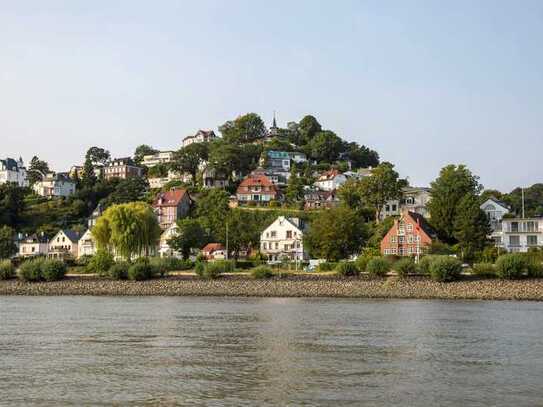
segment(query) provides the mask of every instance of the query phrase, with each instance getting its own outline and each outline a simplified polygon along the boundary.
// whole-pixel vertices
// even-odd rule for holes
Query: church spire
[[[274,109],[273,113],[273,117],[272,128],[275,129],[277,128],[276,117],[276,113]]]

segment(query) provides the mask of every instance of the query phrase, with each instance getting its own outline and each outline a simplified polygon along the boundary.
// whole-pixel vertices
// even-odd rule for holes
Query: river
[[[0,405],[158,405],[263,406],[269,405],[474,406],[526,406],[543,405],[543,303],[527,302],[247,298],[165,297],[0,297]]]

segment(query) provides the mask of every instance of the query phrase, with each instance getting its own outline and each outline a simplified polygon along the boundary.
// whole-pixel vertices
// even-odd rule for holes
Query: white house
[[[46,197],[67,197],[73,195],[76,190],[76,186],[75,182],[71,180],[67,174],[63,173],[48,173],[41,181],[37,182],[33,185],[33,189],[36,194]]]
[[[61,230],[49,241],[48,254],[48,258],[56,258],[60,259],[71,258],[75,259],[79,256],[78,244],[81,237],[81,234],[72,230]]]
[[[314,185],[318,188],[324,191],[330,191],[338,189],[342,185],[347,181],[347,177],[336,169],[332,169],[321,174],[318,178]]]
[[[306,260],[308,256],[303,246],[304,226],[299,218],[288,218],[280,215],[275,221],[262,232],[260,240],[260,249],[263,254],[267,256],[270,262],[275,262],[283,259],[296,260]]]
[[[158,152],[154,154],[144,155],[141,164],[149,168],[153,167],[160,164],[165,164],[170,162],[173,160],[174,152],[172,151],[165,151],[163,152]]]
[[[426,218],[430,217],[427,205],[431,199],[431,192],[429,187],[406,187],[402,189],[402,198],[397,200],[390,200],[385,204],[381,213],[381,218],[383,219],[390,216],[398,216],[404,212],[405,210],[419,214]]]
[[[91,256],[96,254],[96,245],[90,229],[87,230],[81,237],[78,242],[78,253],[77,257],[79,258],[83,256]]]
[[[487,199],[484,203],[480,205],[481,210],[483,210],[487,216],[489,220],[490,225],[493,231],[501,231],[501,226],[502,220],[504,215],[510,213],[510,208],[507,204],[496,199],[492,197]]]
[[[198,130],[198,131],[195,135],[188,136],[183,139],[183,147],[185,147],[189,145],[194,143],[209,142],[215,140],[217,137],[213,131],[211,130]]]
[[[0,184],[9,183],[15,183],[21,187],[27,187],[29,184],[27,180],[27,175],[22,158],[17,161],[10,158],[0,159]]]
[[[176,223],[173,223],[162,233],[160,238],[159,243],[158,253],[160,257],[181,257],[181,253],[171,248],[168,243],[169,240],[179,235],[179,228]]]
[[[496,234],[494,238],[497,247],[500,247],[509,252],[527,252],[529,248],[543,247],[543,217],[525,218],[502,218],[501,233]]]
[[[23,238],[19,243],[19,257],[31,257],[43,255],[44,256],[48,255],[48,241],[44,234],[34,234]]]

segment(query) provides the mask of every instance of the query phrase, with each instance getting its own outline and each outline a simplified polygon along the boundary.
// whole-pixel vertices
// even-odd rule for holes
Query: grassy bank
[[[543,279],[507,280],[465,278],[459,281],[444,283],[435,282],[425,278],[398,279],[394,277],[383,279],[370,279],[363,277],[343,278],[329,275],[294,275],[286,277],[263,280],[256,280],[244,275],[227,275],[215,280],[201,280],[190,274],[184,274],[141,282],[133,281],[119,281],[100,279],[93,276],[72,276],[61,281],[30,283],[14,280],[0,281],[0,295],[125,295],[200,296],[243,296],[266,297],[334,297],[357,298],[408,298],[431,299],[473,299],[496,300],[543,300]]]

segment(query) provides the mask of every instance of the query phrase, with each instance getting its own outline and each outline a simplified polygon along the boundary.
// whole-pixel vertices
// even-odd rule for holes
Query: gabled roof
[[[336,169],[334,169],[324,172],[319,176],[318,181],[322,181],[331,180],[335,178],[337,176],[342,174]]]
[[[62,232],[74,243],[78,242],[82,236],[80,233],[72,230],[66,229],[61,230],[61,232]]]
[[[184,137],[183,141],[189,139],[199,137],[197,136],[201,135],[205,138],[215,138],[216,136],[213,130],[204,130],[200,129],[193,135],[191,135]]]
[[[158,193],[156,197],[153,205],[154,207],[177,206],[181,201],[187,193],[186,189],[173,189],[166,192],[162,192]]]
[[[263,186],[271,187],[275,188],[276,187],[270,179],[269,177],[260,172],[256,173],[254,173],[249,175],[245,178],[242,181],[239,186],[240,187],[245,187],[258,185]]]
[[[408,211],[407,213],[416,223],[420,225],[421,228],[428,236],[433,237],[437,236],[437,234],[435,231],[421,214],[414,212]]]
[[[506,203],[497,199],[498,198],[493,197],[489,197],[483,204],[483,206],[486,202],[491,201],[500,206],[509,210],[512,208]]]
[[[42,234],[37,234],[35,233],[31,235],[26,237],[21,240],[20,244],[29,243],[48,243],[48,240],[46,236]]]
[[[5,159],[1,159],[0,162],[5,169],[9,171],[18,171],[19,167],[20,168],[17,161],[11,158],[7,158]]]
[[[211,252],[217,251],[221,251],[226,249],[222,243],[208,243],[203,249],[202,247],[202,252],[213,253]]]

